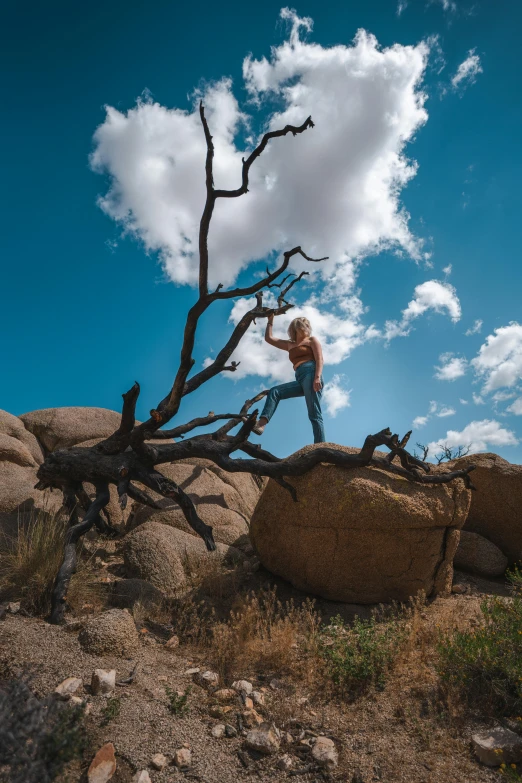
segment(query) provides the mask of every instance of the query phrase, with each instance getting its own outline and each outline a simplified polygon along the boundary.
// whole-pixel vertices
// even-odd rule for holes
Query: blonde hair
[[[309,337],[312,333],[311,325],[308,319],[303,317],[299,317],[292,320],[288,327],[287,333],[291,341],[295,343],[297,336],[297,331],[299,330],[305,332]]]

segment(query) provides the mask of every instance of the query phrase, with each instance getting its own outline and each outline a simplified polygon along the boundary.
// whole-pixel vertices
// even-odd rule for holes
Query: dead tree
[[[293,305],[284,298],[306,272],[296,276],[291,273],[282,278],[294,256],[300,255],[309,262],[318,262],[326,259],[311,259],[299,245],[283,253],[282,262],[273,272],[267,268],[265,277],[252,285],[224,290],[221,284],[212,292],[208,287],[209,257],[207,237],[216,200],[237,198],[248,193],[250,168],[271,140],[291,133],[294,137],[314,127],[310,116],[299,126],[288,125],[282,129],[265,133],[260,143],[243,162],[241,185],[235,190],[215,189],[213,177],[214,144],[201,103],[200,116],[206,143],[206,199],[199,230],[199,296],[187,316],[178,368],[170,391],[150,413],[150,419],[140,424],[135,423],[135,409],[140,390],[138,382],[123,395],[122,418],[118,430],[102,442],[89,448],[70,448],[50,453],[38,470],[38,489],[57,488],[63,492],[64,504],[70,515],[64,558],[54,586],[50,622],[63,622],[66,596],[70,579],[76,568],[76,542],[94,526],[102,533],[114,532],[102,515],[109,499],[109,486],[115,484],[123,509],[129,498],[154,508],[158,506],[147,490],[173,500],[180,506],[190,526],[204,541],[209,551],[216,549],[211,528],[203,522],[189,496],[173,481],[160,472],[158,466],[191,457],[209,459],[227,471],[249,473],[274,479],[297,499],[296,491],[288,479],[302,475],[321,462],[350,467],[373,465],[416,482],[440,484],[460,477],[471,487],[469,473],[473,468],[431,475],[429,465],[409,454],[405,448],[410,432],[401,440],[387,428],[367,437],[359,454],[348,454],[334,448],[321,447],[300,456],[280,459],[248,440],[257,417],[257,410],[250,411],[251,406],[265,395],[266,391],[247,401],[238,413],[209,414],[168,430],[160,429],[177,415],[183,398],[220,373],[236,370],[237,364],[230,358],[254,319],[285,314]],[[255,296],[256,303],[235,326],[227,342],[210,365],[191,376],[194,363],[193,352],[198,321],[214,301]],[[263,291],[276,286],[280,289],[276,308],[263,306]],[[219,420],[227,422],[211,433],[183,437],[197,428],[211,424]],[[91,503],[84,488],[85,481],[95,485],[96,497]],[[374,450],[385,445],[391,452],[386,458],[374,456]],[[85,517],[78,522],[77,505],[85,510]],[[232,453],[242,451],[248,458],[232,458]],[[164,444],[157,444],[158,439],[170,440]]]

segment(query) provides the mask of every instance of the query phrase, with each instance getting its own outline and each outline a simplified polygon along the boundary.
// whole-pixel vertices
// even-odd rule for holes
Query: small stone
[[[82,679],[77,677],[68,677],[58,685],[55,689],[55,693],[63,700],[68,700],[78,689],[82,687],[83,683]]]
[[[16,614],[20,612],[21,604],[20,602],[9,602],[7,605],[7,611],[12,614]]]
[[[244,726],[248,728],[253,728],[262,724],[263,724],[264,720],[254,709],[251,709],[242,711],[241,715],[243,722]]]
[[[300,706],[305,706],[309,701],[308,697],[302,697],[297,700],[297,704]]]
[[[136,773],[132,780],[132,783],[151,783],[151,779],[149,774],[147,770],[143,770]]]
[[[293,758],[288,754],[284,754],[278,761],[276,765],[278,769],[285,771],[291,770],[293,767]]]
[[[175,766],[182,769],[190,766],[192,762],[192,756],[191,752],[189,748],[184,747],[175,751],[174,758],[174,762]]]
[[[329,738],[322,736],[318,736],[315,740],[312,750],[312,757],[322,766],[329,769],[335,768],[338,764],[338,754],[334,742]]]
[[[219,723],[214,726],[211,731],[212,736],[216,738],[220,738],[224,736],[225,732],[225,724]]]
[[[237,732],[236,728],[229,724],[226,724],[225,729],[225,736],[228,738],[233,738],[237,737],[238,732]]]
[[[264,693],[260,691],[254,690],[251,695],[254,705],[259,706],[264,706],[266,702]]]
[[[75,706],[79,706],[83,705],[87,706],[85,700],[80,697],[74,695],[69,697],[69,703]]]
[[[160,682],[164,683],[168,682],[168,677],[164,675],[162,675],[157,677],[157,681]]]
[[[451,589],[452,593],[457,594],[463,594],[467,591],[464,585],[458,583],[453,585]]]
[[[188,676],[191,676],[200,672],[200,668],[196,667],[192,667],[194,668],[190,668],[185,671],[184,674]]]
[[[245,741],[246,746],[251,749],[267,755],[275,754],[279,750],[280,742],[273,725],[265,723],[258,727],[251,729],[247,734]]]
[[[88,769],[88,783],[107,783],[114,774],[116,770],[116,764],[115,751],[113,743],[106,743],[95,755]]]
[[[158,771],[162,770],[167,766],[168,760],[165,755],[161,753],[156,753],[152,758],[150,763],[152,767]]]
[[[294,737],[289,732],[285,732],[282,738],[285,743],[289,745],[294,743]]]
[[[91,684],[91,690],[94,695],[110,695],[116,686],[116,670],[111,670],[95,669],[92,675]]]
[[[236,691],[231,688],[223,688],[214,692],[213,695],[214,698],[221,702],[235,701],[237,699],[237,695]]]
[[[499,766],[503,763],[508,764],[516,764],[522,760],[522,737],[509,729],[498,726],[492,730],[479,733],[472,736],[472,742],[473,748],[480,762],[490,767]]]
[[[244,705],[246,710],[253,710],[254,706],[254,702],[253,701],[250,697],[244,695],[243,699]]]
[[[165,644],[165,649],[171,650],[175,649],[179,647],[180,641],[178,636],[177,635],[173,635]]]
[[[219,680],[219,675],[216,673],[209,670],[202,673],[198,671],[193,676],[193,681],[198,685],[208,690],[212,690],[218,686]]]
[[[237,693],[249,695],[253,692],[253,686],[249,681],[243,680],[239,680],[232,683],[232,687]]]
[[[269,685],[272,690],[278,690],[282,688],[284,684],[281,680],[275,678],[270,681]]]

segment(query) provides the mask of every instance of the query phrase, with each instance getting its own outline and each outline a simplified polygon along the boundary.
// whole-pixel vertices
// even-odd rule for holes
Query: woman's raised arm
[[[310,342],[314,356],[316,367],[313,387],[316,392],[320,391],[322,386],[321,376],[324,364],[321,345],[319,341],[316,337],[311,337]]]
[[[273,337],[272,332],[272,328],[274,319],[274,315],[272,314],[268,316],[267,324],[265,332],[265,341],[271,345],[283,350],[289,351],[292,345],[292,343],[288,340],[284,340]]]

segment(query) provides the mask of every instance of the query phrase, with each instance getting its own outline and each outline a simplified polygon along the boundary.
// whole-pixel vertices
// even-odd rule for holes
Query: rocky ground
[[[498,780],[499,774],[477,762],[470,743],[471,734],[487,726],[462,720],[440,700],[439,685],[433,666],[434,644],[439,628],[469,627],[479,620],[481,599],[489,593],[507,594],[502,581],[487,581],[461,574],[455,578],[458,592],[419,608],[412,618],[411,641],[384,688],[350,702],[326,697],[323,684],[299,670],[298,677],[290,671],[244,669],[234,673],[235,679],[247,679],[255,693],[253,697],[236,685],[236,692],[214,695],[217,688],[231,688],[233,680],[207,683],[199,676],[210,668],[208,651],[186,645],[168,644],[169,626],[139,624],[135,639],[131,614],[127,614],[130,632],[122,624],[120,654],[91,652],[103,648],[100,637],[88,632],[97,623],[86,615],[64,627],[54,627],[39,619],[8,613],[0,626],[0,666],[4,676],[17,676],[24,670],[31,670],[34,688],[41,697],[55,690],[66,677],[80,678],[72,698],[86,700],[90,745],[82,763],[75,763],[68,771],[68,781],[87,781],[87,769],[96,751],[109,742],[114,745],[117,768],[111,779],[114,783],[130,782],[138,772],[146,771],[153,783],[181,779],[223,783],[241,780],[280,780],[296,778],[305,782],[325,780],[365,783],[376,781],[461,783]],[[131,684],[113,686],[110,695],[93,695],[90,685],[95,669],[116,670],[116,680],[125,680],[134,669],[136,674]],[[265,754],[253,751],[251,729],[260,721],[274,752]],[[186,715],[176,715],[169,709],[169,692],[185,693],[190,685]],[[357,607],[320,602],[322,617],[339,613],[351,616]],[[261,569],[255,575],[258,585],[271,577]],[[298,599],[298,592],[280,583],[283,593]],[[175,766],[186,752],[187,767]],[[108,705],[117,703],[116,714],[108,714]]]

